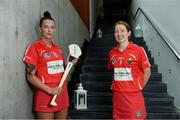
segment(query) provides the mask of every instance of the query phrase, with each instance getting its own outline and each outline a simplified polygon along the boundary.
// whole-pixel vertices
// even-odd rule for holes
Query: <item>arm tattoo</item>
[[[31,75],[35,73],[35,68],[36,70],[35,65],[31,64],[30,64],[26,64],[26,74]]]

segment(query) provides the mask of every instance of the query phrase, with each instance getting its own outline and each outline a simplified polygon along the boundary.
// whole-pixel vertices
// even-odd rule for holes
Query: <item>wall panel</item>
[[[89,0],[71,0],[71,2],[77,11],[84,22],[89,29]]]

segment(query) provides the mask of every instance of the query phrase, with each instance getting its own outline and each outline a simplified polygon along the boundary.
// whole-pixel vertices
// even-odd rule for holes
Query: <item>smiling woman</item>
[[[108,67],[109,69],[113,69],[114,72],[113,79],[111,87],[112,91],[113,111],[113,118],[116,119],[145,119],[147,114],[146,111],[144,99],[142,92],[142,90],[148,81],[149,78],[151,73],[150,70],[150,64],[146,54],[143,48],[134,44],[130,41],[130,36],[131,34],[130,27],[127,22],[123,21],[119,21],[115,23],[113,27],[115,40],[117,41],[117,46],[110,50],[109,54]]]

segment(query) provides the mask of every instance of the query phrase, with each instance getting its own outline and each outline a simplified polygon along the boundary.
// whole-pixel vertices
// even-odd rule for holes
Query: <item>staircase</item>
[[[112,96],[110,88],[111,83],[112,79],[112,71],[108,71],[106,67],[108,57],[108,53],[110,49],[114,47],[116,43],[114,37],[112,33],[112,27],[114,22],[106,21],[101,21],[99,26],[103,32],[103,38],[95,38],[91,40],[87,48],[86,55],[81,68],[82,69],[80,75],[78,76],[83,84],[84,88],[89,92],[87,92],[88,100],[88,109],[84,110],[77,110],[73,108],[73,103],[69,110],[69,119],[112,119],[112,101],[111,103]],[[161,73],[158,73],[158,65],[154,64],[154,60],[152,56],[150,51],[148,50],[148,46],[146,46],[146,42],[141,38],[132,38],[132,41],[136,44],[143,46],[148,56],[150,62],[152,66],[151,68],[152,74],[148,83],[144,89],[143,92],[145,98],[145,102],[147,107],[148,116],[146,117],[149,119],[179,119],[179,115],[178,111],[174,105],[174,98],[167,93],[167,84],[162,82],[162,77]]]

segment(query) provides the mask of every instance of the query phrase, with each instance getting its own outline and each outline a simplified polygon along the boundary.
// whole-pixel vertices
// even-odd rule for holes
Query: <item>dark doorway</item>
[[[104,10],[105,17],[120,16],[125,16],[129,15],[129,11],[131,2],[131,0],[103,0]]]

